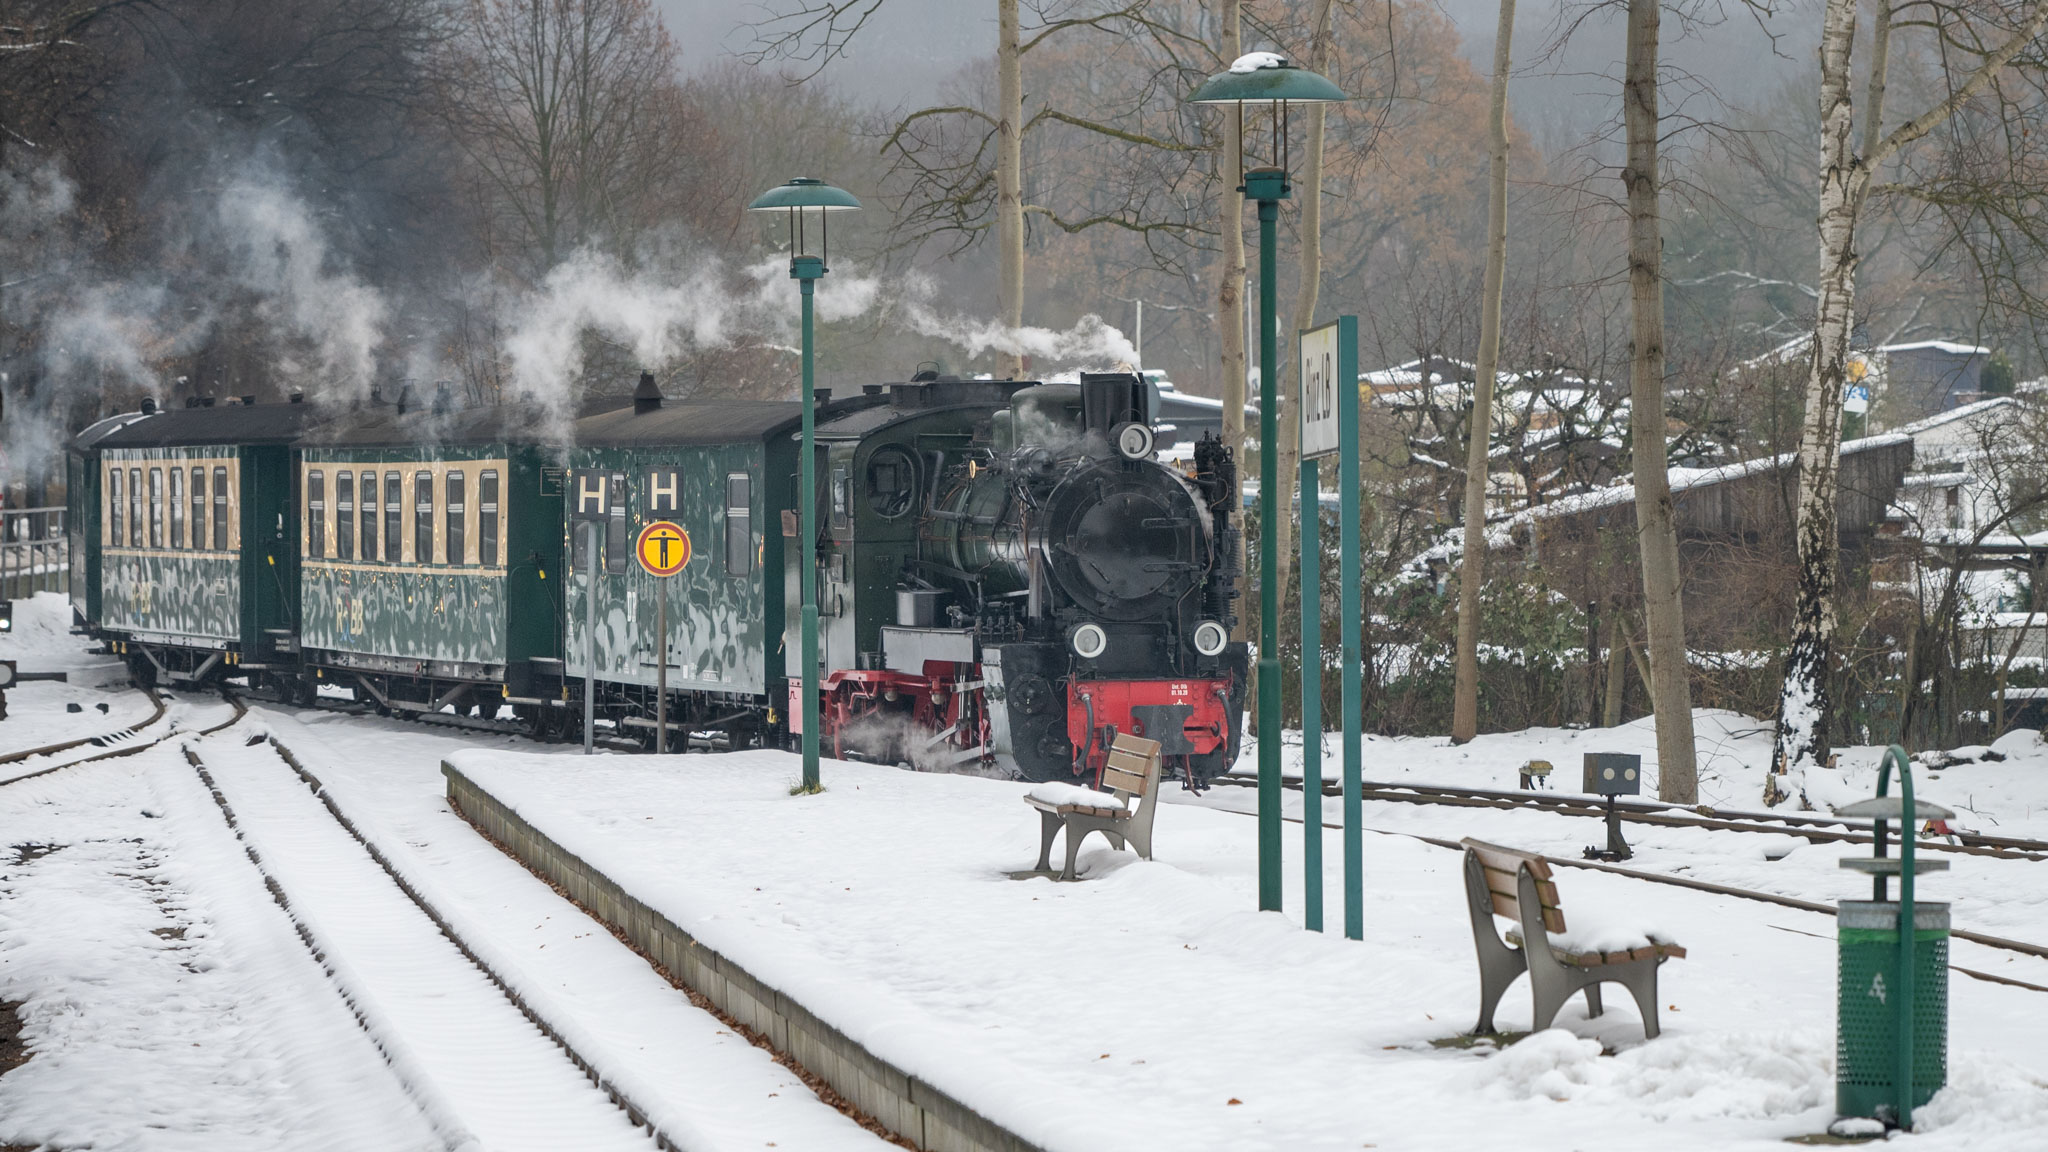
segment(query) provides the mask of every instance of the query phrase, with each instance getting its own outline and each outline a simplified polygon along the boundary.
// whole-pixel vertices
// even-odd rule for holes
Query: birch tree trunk
[[[1628,163],[1623,171],[1630,223],[1628,256],[1632,301],[1631,422],[1638,536],[1645,595],[1644,615],[1650,669],[1647,679],[1656,724],[1660,799],[1675,803],[1697,803],[1697,775],[1685,645],[1678,548],[1673,502],[1669,486],[1664,393],[1665,364],[1659,190],[1657,61],[1659,48],[1660,0],[1629,0],[1623,105]]]
[[[1024,223],[1021,184],[1022,92],[1020,45],[1019,0],[998,0],[999,34],[998,60],[999,102],[997,173],[997,208],[999,239],[999,304],[1004,324],[1012,331],[1022,328]],[[1012,379],[1023,378],[1025,371],[1022,353],[1005,353],[1002,364],[1003,374]]]
[[[1319,293],[1322,253],[1320,230],[1325,105],[1310,106],[1303,176],[1297,187],[1301,205],[1300,279],[1292,319],[1295,330],[1312,325]],[[1296,485],[1300,472],[1302,445],[1294,341],[1281,340],[1280,363],[1262,369],[1276,372],[1276,394],[1281,400],[1279,475],[1283,484]],[[1327,68],[1331,45],[1330,27],[1332,0],[1317,0],[1312,14],[1309,70],[1322,74]],[[1295,546],[1292,520],[1283,514],[1278,525],[1277,576],[1283,605],[1290,590],[1300,594],[1294,580]],[[1305,517],[1319,514],[1318,510],[1304,505],[1299,514]],[[1283,500],[1271,507],[1286,508],[1292,501]]]
[[[1506,193],[1509,144],[1506,131],[1506,107],[1510,69],[1515,0],[1500,0],[1490,111],[1490,165],[1488,230],[1480,341],[1474,383],[1473,408],[1467,423],[1467,456],[1463,544],[1460,568],[1457,645],[1452,734],[1453,745],[1468,742],[1477,735],[1478,647],[1480,586],[1484,576],[1486,484],[1494,390],[1498,366],[1506,244]]]
[[[1800,469],[1796,535],[1799,565],[1794,627],[1781,692],[1772,775],[1766,778],[1765,801],[1772,806],[1796,795],[1804,806],[1806,772],[1828,764],[1832,702],[1827,685],[1836,620],[1833,599],[1838,571],[1836,505],[1843,397],[1855,299],[1855,229],[1875,171],[1902,148],[1927,134],[1985,87],[2048,23],[2048,0],[2034,0],[2023,23],[1936,105],[1882,135],[1891,12],[1879,7],[1861,155],[1854,144],[1851,61],[1857,14],[1855,0],[1826,0],[1820,48],[1821,180],[1818,217],[1819,271],[1815,329],[1799,455]],[[1916,681],[1909,676],[1902,689],[1910,696]]]
[[[1836,487],[1847,358],[1853,320],[1856,216],[1870,179],[1853,142],[1853,101],[1850,69],[1857,14],[1855,0],[1827,0],[1820,47],[1821,182],[1818,217],[1819,269],[1816,321],[1801,434],[1797,515],[1798,584],[1793,633],[1781,693],[1773,777],[1767,780],[1765,801],[1773,805],[1795,794],[1805,807],[1805,770],[1826,763],[1832,707],[1826,681],[1831,664],[1837,555]]]
[[[1219,224],[1222,236],[1222,265],[1214,318],[1219,336],[1223,438],[1237,459],[1239,480],[1238,507],[1243,507],[1242,483],[1251,470],[1245,456],[1246,352],[1242,317],[1246,277],[1241,160],[1241,123],[1234,109],[1226,109],[1218,167],[1227,182],[1221,197]],[[1241,0],[1220,0],[1221,58],[1228,63],[1241,55]],[[1252,601],[1247,580],[1247,547],[1240,547],[1236,557],[1236,585],[1244,595],[1239,604],[1248,606]],[[1232,639],[1241,642],[1250,638],[1248,613],[1240,609]],[[1247,691],[1247,701],[1256,701],[1255,693]]]

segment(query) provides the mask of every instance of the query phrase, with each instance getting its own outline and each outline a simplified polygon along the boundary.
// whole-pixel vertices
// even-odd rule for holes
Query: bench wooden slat
[[[1488,889],[1495,894],[1506,896],[1512,903],[1517,897],[1516,878],[1514,874],[1486,868],[1484,874]],[[1553,881],[1538,880],[1536,887],[1544,909],[1561,911],[1556,885]]]
[[[1125,752],[1120,748],[1110,748],[1110,757],[1107,764],[1113,769],[1141,777],[1152,762],[1150,756],[1142,756],[1136,752]]]
[[[1547,862],[1542,857],[1466,838],[1462,843],[1476,854],[1485,868],[1514,875],[1525,862],[1529,867],[1532,874],[1538,881],[1547,881],[1553,878]]]
[[[1493,913],[1504,917],[1513,918],[1518,915],[1517,900],[1513,895],[1489,890]]]

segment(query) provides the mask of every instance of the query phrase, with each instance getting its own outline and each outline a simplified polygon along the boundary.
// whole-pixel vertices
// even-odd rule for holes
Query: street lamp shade
[[[833,211],[857,210],[862,207],[858,200],[848,192],[813,178],[799,177],[769,190],[759,196],[748,205],[748,211],[776,211],[794,209]]]
[[[1319,74],[1293,65],[1283,57],[1271,52],[1254,52],[1239,58],[1229,70],[1210,77],[1186,99],[1191,103],[1216,104],[1274,104],[1343,102],[1349,99],[1333,82]]]

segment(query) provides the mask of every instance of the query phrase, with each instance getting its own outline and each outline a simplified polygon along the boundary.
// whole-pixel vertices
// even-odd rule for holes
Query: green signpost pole
[[[818,632],[815,443],[814,287],[828,270],[830,213],[860,209],[860,203],[849,193],[813,178],[799,177],[764,193],[749,204],[748,211],[786,213],[789,228],[790,276],[799,282],[801,297],[801,435],[798,501],[801,540],[799,578],[801,586],[801,700],[799,705],[802,757],[801,793],[814,793],[821,789],[819,767]],[[821,254],[808,254],[806,217],[814,211]]]
[[[1278,476],[1278,412],[1276,348],[1276,234],[1279,202],[1291,193],[1283,170],[1266,167],[1245,172],[1244,194],[1257,203],[1260,232],[1260,511],[1260,634],[1257,665],[1258,719],[1258,799],[1259,909],[1278,911],[1282,906],[1282,709],[1277,562],[1279,517],[1287,515],[1286,501]]]
[[[800,504],[801,564],[802,754],[802,791],[813,792],[820,790],[819,751],[818,666],[817,543],[815,519],[816,511],[814,354],[813,350],[814,284],[827,271],[821,258],[812,256],[795,256],[791,263],[791,276],[800,283],[802,315],[801,357],[802,373],[802,418],[799,496]]]
[[[1358,499],[1359,493],[1357,322],[1355,315],[1338,317],[1338,368],[1335,379],[1339,441],[1338,472],[1340,533],[1340,611],[1344,897],[1346,938],[1360,940],[1363,934],[1361,729],[1362,725],[1361,570]]]
[[[1303,725],[1304,928],[1313,931],[1323,931],[1323,873],[1321,723],[1320,507],[1319,480],[1320,459],[1306,457],[1301,461],[1300,482],[1301,529],[1301,673]]]
[[[1273,115],[1273,165],[1242,171],[1242,194],[1257,204],[1260,229],[1260,623],[1257,666],[1258,738],[1258,881],[1260,909],[1278,911],[1282,907],[1281,710],[1277,568],[1278,518],[1289,513],[1278,473],[1276,267],[1278,203],[1291,195],[1286,172],[1287,110],[1290,104],[1340,102],[1347,98],[1335,84],[1312,71],[1296,68],[1275,53],[1251,53],[1231,63],[1229,70],[1210,77],[1186,98],[1193,104],[1236,105],[1241,140],[1245,105],[1271,108]]]

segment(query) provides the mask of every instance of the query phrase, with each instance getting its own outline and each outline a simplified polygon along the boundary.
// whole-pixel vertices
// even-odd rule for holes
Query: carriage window
[[[228,470],[224,467],[214,467],[213,472],[213,548],[218,551],[226,551],[229,547],[229,511]]]
[[[123,473],[118,467],[109,469],[108,477],[109,539],[111,545],[117,547],[123,544],[124,504]]]
[[[128,472],[129,498],[129,546],[139,548],[143,546],[144,529],[143,516],[143,488],[142,473],[139,468],[131,468]]]
[[[753,552],[751,526],[751,479],[746,473],[733,473],[727,475],[726,486],[725,531],[725,561],[726,575],[734,577],[747,576],[752,570]]]
[[[495,566],[498,562],[499,524],[499,474],[495,469],[481,472],[479,486],[478,563],[485,566]]]
[[[459,471],[451,471],[446,474],[446,562],[456,566],[466,561],[466,549],[467,507],[465,501],[465,474]]]
[[[174,468],[169,471],[169,548],[181,550],[184,546],[184,469]]]
[[[207,545],[207,498],[206,469],[199,467],[191,468],[191,548],[202,551]]]
[[[608,481],[609,490],[608,499],[609,516],[606,524],[604,562],[605,571],[610,575],[626,574],[632,561],[627,529],[626,512],[628,502],[625,475],[621,473],[612,473]]]
[[[366,471],[361,474],[360,509],[361,517],[360,540],[360,558],[365,561],[375,561],[378,557],[378,481],[376,472]]]
[[[433,522],[434,499],[432,472],[420,471],[414,474],[414,563],[422,565],[432,564],[434,555],[433,539],[434,535]]]
[[[355,521],[355,477],[350,471],[341,471],[336,474],[335,485],[336,511],[335,531],[336,557],[345,561],[354,559]]]
[[[307,480],[307,508],[306,521],[308,529],[307,555],[312,558],[323,558],[326,553],[325,526],[325,512],[326,506],[324,473],[318,469],[309,472]]]
[[[386,562],[396,563],[402,561],[402,535],[403,487],[401,474],[395,471],[384,473],[384,558]]]
[[[844,466],[833,468],[830,493],[831,501],[831,523],[834,528],[844,528],[850,525],[850,511],[851,483],[849,469]]]
[[[153,549],[162,549],[164,542],[164,481],[163,470],[160,466],[149,469],[149,503],[150,507],[149,546]]]

